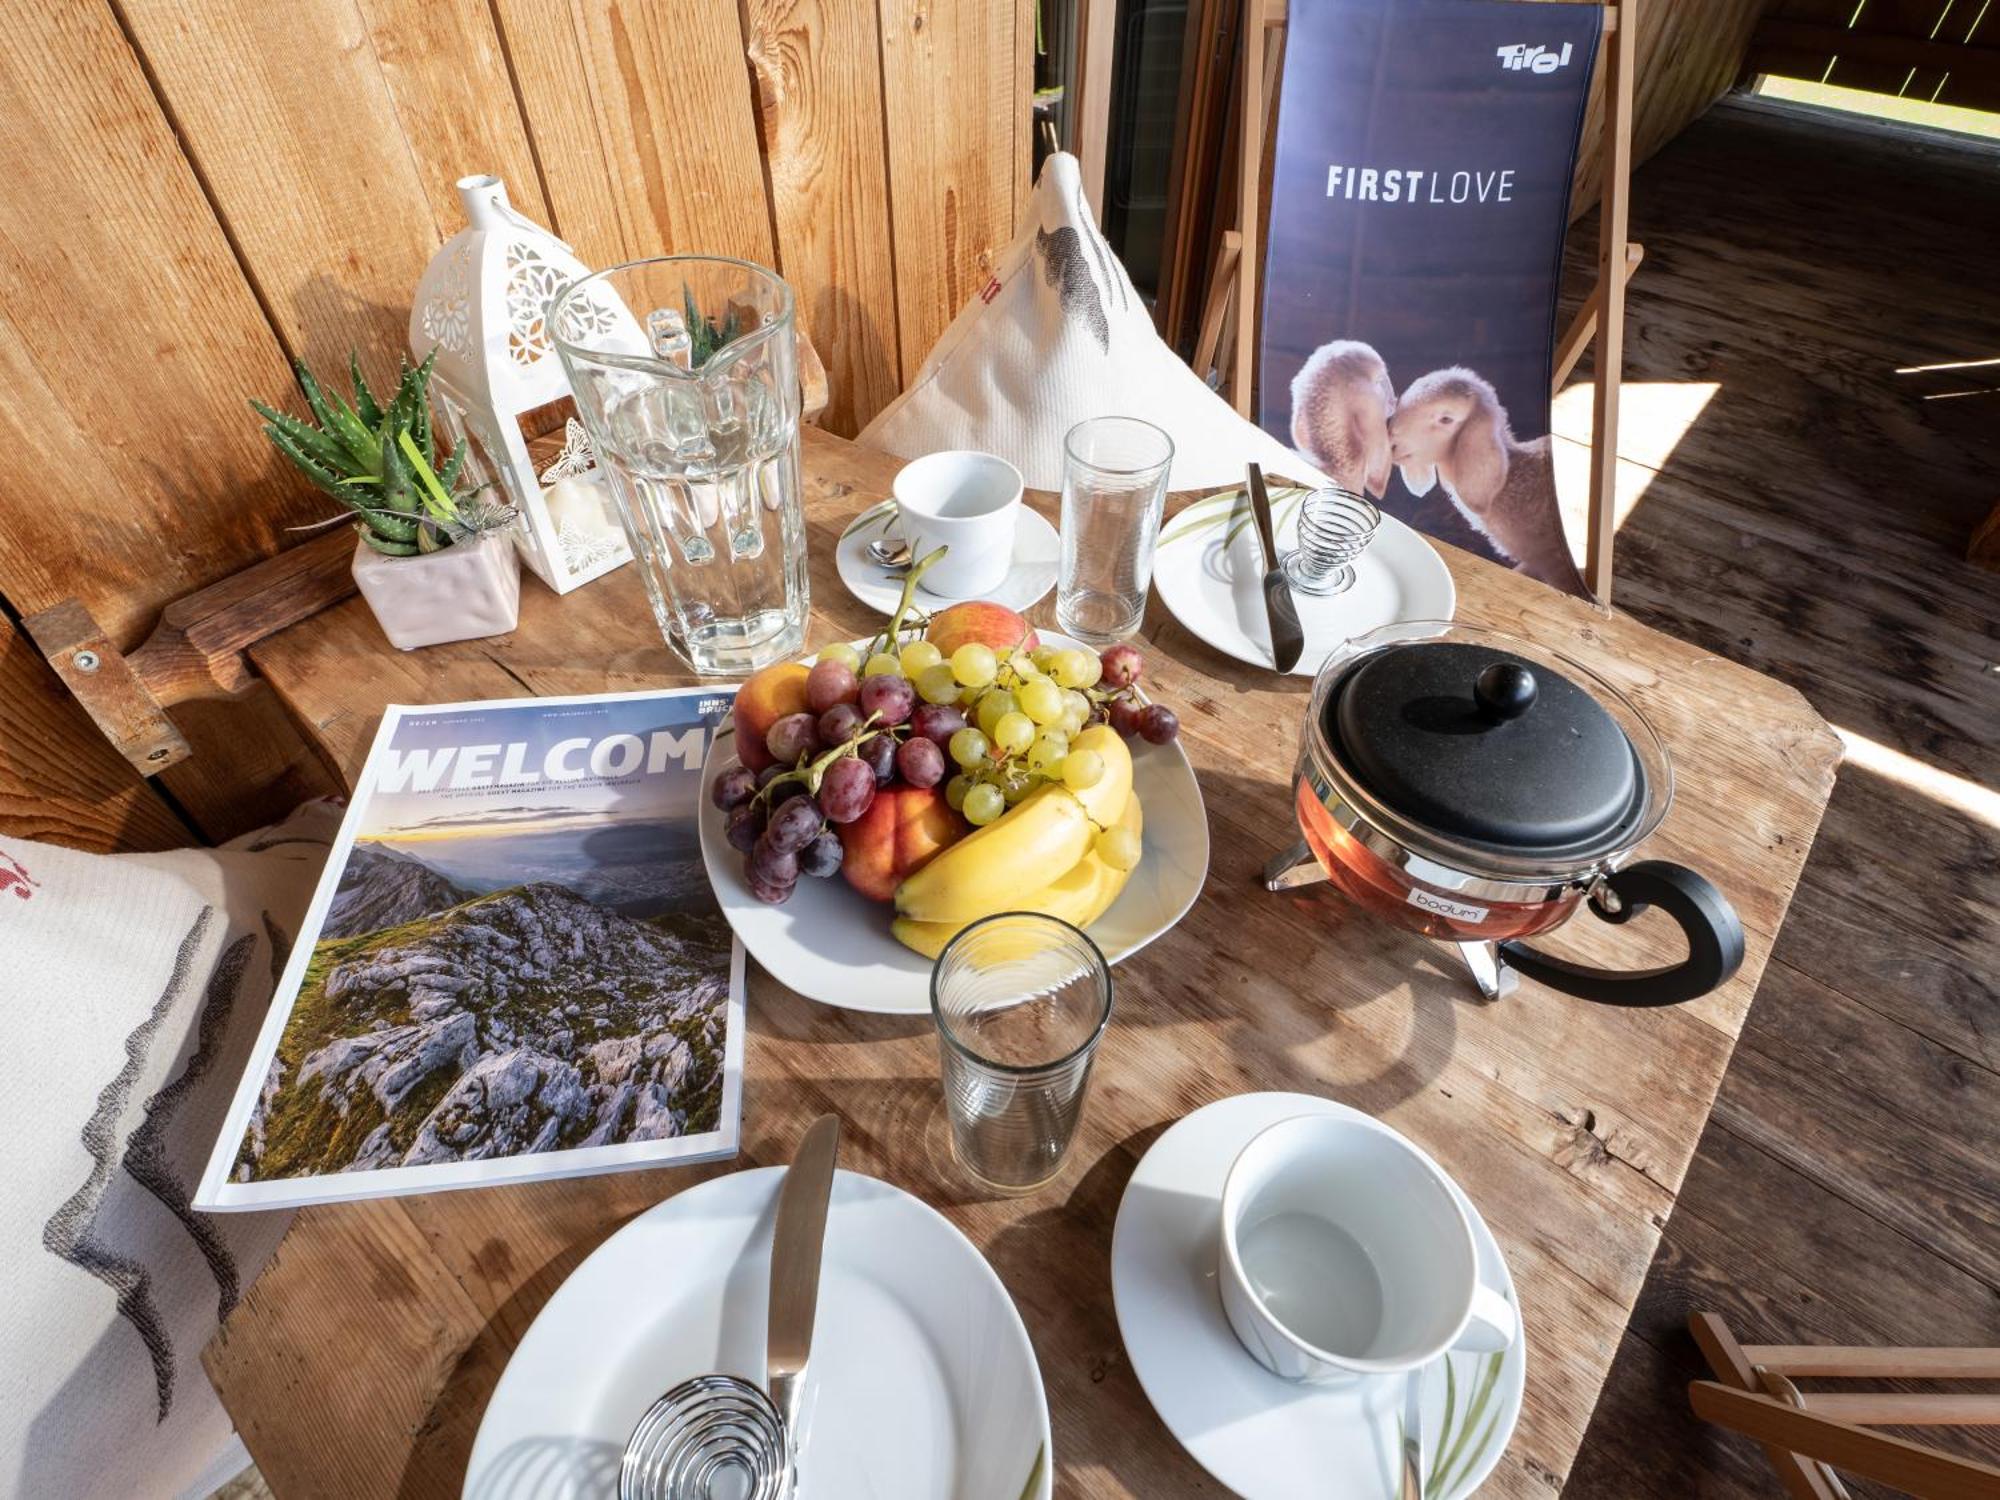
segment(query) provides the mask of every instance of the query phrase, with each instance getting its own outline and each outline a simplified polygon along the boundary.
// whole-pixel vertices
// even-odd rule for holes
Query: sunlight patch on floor
[[[2000,828],[2000,793],[1953,773],[1940,769],[1836,724],[1834,730],[1844,744],[1846,762],[1908,788],[1989,827]]]
[[[1715,382],[1627,382],[1621,387],[1619,457],[1615,487],[1614,527],[1621,526],[1640,502],[1654,478],[1721,387]],[[1586,535],[1590,480],[1590,439],[1594,389],[1587,380],[1573,383],[1557,393],[1552,404],[1553,459],[1566,532],[1580,559]]]
[[[1618,457],[1656,469],[1661,468],[1722,387],[1714,381],[1659,382],[1625,381],[1621,388]],[[1571,383],[1555,395],[1552,408],[1552,432],[1586,445],[1590,441],[1594,390],[1587,380]]]
[[[1797,79],[1767,75],[1759,79],[1754,92],[1760,96],[1800,102],[1877,118],[1992,138],[2000,138],[2000,113],[1935,103],[1923,98],[1905,97]]]

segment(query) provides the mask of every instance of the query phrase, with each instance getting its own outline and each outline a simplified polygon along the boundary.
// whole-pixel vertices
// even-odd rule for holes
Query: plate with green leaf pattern
[[[1216,1282],[1222,1185],[1232,1162],[1252,1137],[1281,1120],[1308,1114],[1357,1114],[1335,1101],[1306,1094],[1258,1093],[1224,1098],[1184,1117],[1157,1140],[1138,1165],[1120,1203],[1112,1247],[1112,1288],[1121,1335],[1140,1383],[1170,1432],[1214,1477],[1248,1500],[1398,1500],[1404,1379],[1400,1374],[1326,1385],[1293,1384],[1266,1371],[1239,1345],[1223,1313]],[[1508,1444],[1522,1408],[1528,1350],[1522,1337],[1502,1353],[1449,1352],[1426,1367],[1423,1377],[1423,1456],[1426,1500],[1464,1500],[1490,1475]],[[1484,1282],[1515,1302],[1515,1287],[1499,1247],[1470,1199],[1452,1187],[1472,1224]]]
[[[1154,560],[1154,587],[1177,619],[1199,638],[1241,661],[1268,668],[1274,663],[1261,585],[1265,569],[1247,498],[1240,490],[1209,497],[1182,508],[1163,525]],[[1385,513],[1376,534],[1354,563],[1356,581],[1342,593],[1319,598],[1293,590],[1306,647],[1293,673],[1313,677],[1328,655],[1355,636],[1396,621],[1452,618],[1455,608],[1455,586],[1444,560],[1417,531]],[[1274,537],[1281,557],[1295,545],[1298,515],[1307,490],[1275,485],[1271,492]]]

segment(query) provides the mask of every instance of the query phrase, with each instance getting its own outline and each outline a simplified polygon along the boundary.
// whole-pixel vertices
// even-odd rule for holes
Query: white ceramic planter
[[[401,650],[512,632],[518,621],[520,585],[520,559],[508,533],[498,532],[479,540],[412,557],[388,557],[358,541],[352,575],[390,642]]]

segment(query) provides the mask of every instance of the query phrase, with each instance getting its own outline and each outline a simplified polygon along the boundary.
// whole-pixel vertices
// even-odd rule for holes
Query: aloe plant
[[[386,406],[370,391],[355,355],[350,353],[351,399],[327,392],[303,361],[293,361],[294,373],[317,426],[254,400],[249,403],[265,421],[264,434],[309,481],[355,513],[354,528],[374,551],[395,557],[427,553],[514,524],[514,509],[484,498],[485,485],[463,491],[459,483],[467,450],[463,443],[440,466],[428,400],[428,386],[436,356],[435,348],[418,367],[401,362],[396,390]]]

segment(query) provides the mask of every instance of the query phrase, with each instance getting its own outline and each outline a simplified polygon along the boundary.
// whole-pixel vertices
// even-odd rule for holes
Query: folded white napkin
[[[1030,488],[1055,491],[1061,487],[1064,436],[1077,422],[1100,415],[1139,416],[1165,429],[1176,447],[1169,488],[1190,490],[1242,483],[1246,461],[1259,462],[1272,474],[1324,484],[1324,478],[1297,454],[1242,417],[1206,386],[1159,337],[1146,306],[1100,231],[1083,195],[1076,158],[1061,152],[1047,159],[1014,242],[1000,255],[993,277],[956,316],[905,391],[863,430],[858,441],[907,458],[945,449],[979,449],[1013,462]]]
[[[188,1206],[323,864],[339,811],[310,803],[285,824],[217,849],[103,857],[0,835],[0,1141],[5,1141],[7,1193],[0,1197],[0,1260],[8,1269],[8,1294],[0,1303],[0,1495],[95,1500],[177,1495],[216,1478],[215,1456],[232,1448],[232,1427],[198,1361],[201,1350],[268,1260],[291,1218],[287,1213],[204,1215]]]

